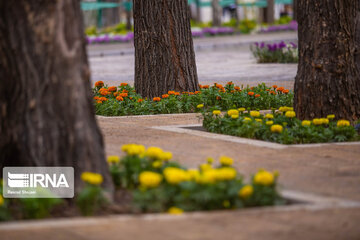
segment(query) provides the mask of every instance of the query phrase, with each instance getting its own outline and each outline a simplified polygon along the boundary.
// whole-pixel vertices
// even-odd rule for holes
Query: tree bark
[[[61,0],[55,1],[41,0],[20,0],[14,1],[0,0],[0,147],[0,167],[9,166],[74,166],[75,174],[76,191],[81,186],[80,175],[83,171],[90,171],[102,174],[104,178],[104,186],[111,190],[112,184],[107,165],[104,157],[103,140],[94,115],[91,90],[89,80],[90,74],[85,47],[82,18],[79,1],[75,0]]]
[[[220,27],[221,25],[222,8],[221,7],[219,3],[219,0],[212,0],[212,16],[213,20],[212,25],[216,27]]]
[[[297,2],[299,30],[299,62],[297,75],[295,81],[295,91],[294,106],[299,118],[304,119],[310,119],[316,117],[323,117],[329,114],[335,114],[337,118],[342,118],[354,121],[360,117],[360,86],[359,51],[359,19],[360,5],[359,1],[347,0],[325,0],[321,1],[299,0]]]
[[[144,97],[152,98],[160,96],[170,90],[181,91],[194,91],[198,90],[198,83],[197,74],[190,23],[190,15],[187,5],[187,0],[164,0],[158,1],[138,0],[134,0],[134,32],[135,36],[134,40],[135,52],[135,90]]]
[[[267,0],[267,6],[265,11],[266,13],[266,18],[265,16],[266,22],[266,23],[270,24],[274,23],[274,12],[275,0]]]

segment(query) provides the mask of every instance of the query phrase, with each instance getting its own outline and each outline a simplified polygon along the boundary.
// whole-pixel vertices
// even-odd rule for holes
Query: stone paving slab
[[[190,167],[199,165],[209,156],[216,158],[222,155],[227,155],[234,158],[234,166],[247,177],[261,167],[271,171],[276,170],[280,171],[280,181],[281,189],[285,189],[312,194],[316,196],[341,198],[347,200],[360,201],[360,149],[358,145],[341,145],[321,146],[313,148],[302,148],[272,149],[240,143],[235,143],[216,139],[212,139],[181,133],[175,133],[152,128],[153,126],[199,124],[199,114],[176,114],[172,115],[121,117],[97,117],[98,121],[105,138],[106,154],[110,155],[117,154],[122,155],[120,148],[122,144],[133,143],[143,144],[147,146],[159,146],[168,151],[172,151],[175,159]],[[355,206],[350,208],[332,206],[325,208],[299,208],[295,208],[290,210],[286,207],[281,208],[250,209],[233,211],[220,211],[204,213],[190,213],[175,217],[161,214],[157,218],[152,215],[125,217],[127,216],[116,216],[93,218],[88,222],[78,223],[67,220],[65,225],[58,221],[46,221],[42,224],[29,225],[13,227],[0,226],[0,233],[1,239],[185,239],[318,239],[360,239],[360,207]]]

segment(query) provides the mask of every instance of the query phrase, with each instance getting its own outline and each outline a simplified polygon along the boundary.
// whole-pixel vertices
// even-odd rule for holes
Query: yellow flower
[[[263,170],[260,170],[254,177],[254,183],[259,185],[268,186],[272,185],[274,182],[274,175],[271,173],[267,171]]]
[[[231,166],[233,163],[233,159],[229,157],[225,156],[221,156],[220,159],[220,163],[223,165],[227,166]]]
[[[283,126],[276,124],[274,125],[272,125],[270,129],[271,131],[272,132],[277,133],[281,133],[283,130]]]
[[[235,178],[237,174],[236,170],[234,168],[228,167],[221,167],[223,168],[216,169],[216,179],[222,181],[231,180]]]
[[[248,123],[252,121],[252,119],[248,117],[245,117],[243,121],[246,123]]]
[[[151,188],[159,186],[162,180],[162,175],[158,173],[149,171],[143,171],[145,172],[141,172],[139,176],[139,180],[140,184],[142,187],[146,187]]]
[[[260,112],[258,111],[250,111],[250,116],[255,117],[256,117],[256,118],[260,116]]]
[[[143,145],[133,144],[126,144],[128,145],[123,145],[121,149],[129,155],[140,155],[144,153],[145,151],[145,147]]]
[[[160,159],[160,158],[163,154],[163,150],[161,148],[157,147],[149,147],[146,151],[146,156],[147,156],[154,159]]]
[[[322,125],[323,122],[322,119],[318,118],[314,118],[312,122],[313,122],[314,125]]]
[[[327,118],[330,119],[334,119],[335,117],[335,115],[333,114],[329,115],[327,115]]]
[[[172,208],[169,208],[167,212],[170,214],[177,215],[179,215],[183,213],[184,211],[180,208],[174,207],[170,207]]]
[[[249,197],[253,194],[253,190],[254,191],[252,186],[250,185],[246,185],[244,186],[240,189],[238,193],[239,197],[245,199]]]
[[[107,158],[107,162],[110,163],[114,163],[115,164],[119,162],[120,160],[119,156],[108,156]]]
[[[191,177],[186,170],[185,170],[178,168],[172,167],[168,167],[164,169],[163,173],[165,178],[168,183],[176,185],[184,181],[189,181]]]
[[[321,118],[323,124],[329,124],[329,119],[325,118]]]
[[[204,104],[201,104],[197,105],[197,108],[199,109],[204,107]]]
[[[266,113],[265,118],[269,119],[273,119],[274,118],[273,114],[267,114]]]
[[[230,207],[230,202],[228,200],[224,200],[223,203],[223,207],[228,208]]]
[[[195,180],[195,181],[199,178],[200,174],[199,170],[197,169],[188,169],[187,172],[190,178],[190,180]]]
[[[261,123],[262,123],[262,119],[256,118],[255,121]]]
[[[204,171],[211,169],[212,169],[212,166],[210,164],[204,163],[205,164],[201,164],[200,167],[201,170]]]
[[[233,119],[235,119],[239,118],[239,115],[231,115],[232,120]]]
[[[289,108],[285,106],[281,107],[279,109],[280,112],[284,112],[289,111]]]
[[[302,122],[302,126],[310,126],[311,125],[311,121],[307,120],[303,120]]]
[[[89,172],[84,172],[81,174],[81,178],[83,181],[93,185],[99,185],[103,182],[103,178],[101,174]]]
[[[244,112],[245,110],[245,108],[238,108],[239,113],[240,112]]]
[[[337,124],[337,128],[338,127],[350,126],[350,122],[347,120],[338,120]]]
[[[293,111],[287,111],[285,114],[286,117],[290,118],[294,118],[296,115],[297,114]]]
[[[153,162],[152,165],[153,168],[160,168],[162,165],[162,161],[161,160],[157,160]]]
[[[163,161],[168,161],[172,159],[172,153],[170,152],[162,152],[161,154],[160,152],[159,159]]]
[[[214,161],[214,159],[210,157],[207,158],[207,163],[212,164]]]
[[[0,195],[0,206],[4,205],[4,197],[3,199],[2,195]]]
[[[218,173],[216,169],[209,169],[207,170],[202,172],[202,175],[201,173],[196,181],[201,184],[211,184],[216,182],[217,177]]]
[[[232,109],[230,110],[226,113],[230,116],[235,115],[239,115],[239,111],[235,109]]]
[[[219,110],[213,110],[212,114],[213,112],[213,115],[220,115],[221,113],[221,111]]]
[[[273,121],[266,121],[266,125],[271,126],[269,125],[273,125]]]

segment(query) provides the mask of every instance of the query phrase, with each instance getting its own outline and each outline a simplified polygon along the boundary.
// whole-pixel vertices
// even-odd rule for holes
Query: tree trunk
[[[325,0],[321,1],[299,0],[297,2],[299,30],[299,62],[297,75],[295,81],[295,91],[294,106],[298,116],[302,119],[310,119],[316,117],[326,117],[327,114],[335,114],[337,118],[343,118],[353,121],[360,118],[360,85],[359,52],[359,22],[355,19],[359,19],[360,5],[359,1],[347,0]]]
[[[212,25],[216,27],[220,27],[221,25],[222,8],[221,7],[219,3],[219,0],[212,0],[212,13],[213,21]]]
[[[270,24],[274,23],[274,14],[275,0],[267,0],[267,7],[265,11],[266,11],[266,15],[265,20],[266,18],[266,23]]]
[[[170,90],[181,91],[194,91],[198,90],[198,84],[196,66],[190,24],[190,15],[187,5],[187,0],[164,0],[160,1],[134,0],[134,28],[135,37],[134,41],[135,49],[135,85],[136,91],[144,97],[152,98],[160,96]]]
[[[95,119],[92,101],[92,95],[89,82],[90,74],[85,47],[82,18],[79,1],[75,0],[44,1],[26,0],[9,1],[5,0],[0,0],[0,147],[0,167],[9,166],[73,166],[75,171],[75,186],[77,190],[81,186],[80,175],[83,171],[90,171],[102,174],[104,178],[104,185],[111,191],[112,187],[107,164],[104,158],[103,140]]]

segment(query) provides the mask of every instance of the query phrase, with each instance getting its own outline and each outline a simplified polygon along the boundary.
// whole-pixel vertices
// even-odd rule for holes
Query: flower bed
[[[154,114],[185,113],[199,112],[203,109],[214,108],[225,110],[231,107],[244,107],[254,109],[265,109],[276,108],[285,105],[292,105],[293,94],[290,90],[275,86],[271,88],[261,84],[255,87],[249,87],[237,86],[230,82],[224,86],[215,83],[213,86],[205,85],[200,85],[201,91],[193,92],[185,92],[181,93],[170,90],[167,94],[151,99],[143,99],[140,95],[136,94],[134,88],[123,82],[119,87],[112,86],[110,87],[105,87],[103,82],[100,81],[95,84],[95,88],[93,89],[96,114],[100,115],[111,116],[138,115]]]
[[[327,118],[317,118],[310,120],[306,120],[300,121],[291,107],[282,107],[277,111],[273,110],[271,114],[262,114],[257,111],[247,111],[243,108],[229,110],[223,117],[218,109],[211,112],[203,112],[204,121],[203,126],[207,131],[242,137],[286,144],[323,143],[328,142],[360,141],[360,136],[354,127],[350,125],[350,121],[344,120],[334,121],[335,115],[328,115]]]
[[[296,21],[292,21],[287,24],[274,25],[265,27],[262,27],[260,30],[261,33],[267,33],[283,31],[297,31],[298,29],[298,23]]]
[[[251,51],[256,59],[258,63],[297,63],[298,61],[298,49],[296,44],[292,42],[291,41],[288,45],[283,41],[279,42],[281,43],[266,44],[263,42],[259,43],[257,42],[253,45],[250,46]]]
[[[58,216],[75,216],[80,213],[84,215],[120,213],[144,212],[167,212],[173,214],[177,214],[187,211],[225,209],[231,209],[248,207],[277,205],[284,204],[284,200],[280,196],[276,188],[277,184],[278,172],[272,173],[264,170],[260,170],[252,176],[250,181],[245,181],[243,177],[236,169],[232,167],[233,159],[222,155],[219,163],[215,165],[214,160],[210,158],[196,169],[188,169],[172,159],[172,154],[157,147],[150,147],[146,149],[143,145],[129,144],[121,148],[127,154],[121,159],[117,156],[109,156],[107,160],[109,164],[110,171],[116,190],[115,196],[120,194],[121,198],[115,198],[115,203],[110,203],[105,197],[105,193],[101,186],[103,179],[100,174],[89,172],[82,173],[81,178],[85,183],[85,187],[76,195],[76,205],[70,205],[61,199],[4,199],[0,194],[0,220],[7,220],[41,218],[53,216],[57,208]],[[0,193],[2,193],[2,184],[0,185]],[[72,215],[66,213],[72,210]]]

